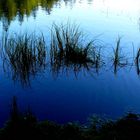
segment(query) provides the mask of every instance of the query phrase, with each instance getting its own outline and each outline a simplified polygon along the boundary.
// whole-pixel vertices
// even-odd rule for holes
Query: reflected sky
[[[17,96],[19,104],[22,110],[30,106],[39,119],[43,119],[47,118],[62,123],[69,121],[76,121],[78,120],[82,122],[86,121],[87,117],[93,114],[106,115],[112,118],[115,118],[121,115],[125,112],[129,110],[140,112],[140,106],[139,102],[140,98],[139,92],[140,82],[139,76],[137,75],[135,67],[124,69],[126,68],[120,69],[116,76],[114,76],[113,70],[100,69],[99,74],[95,73],[91,74],[93,75],[80,73],[79,73],[77,78],[71,70],[69,74],[60,73],[58,77],[54,78],[50,73],[51,69],[48,69],[42,73],[37,74],[36,77],[31,77],[32,87],[23,89],[19,82],[14,83],[10,79],[8,75],[4,73],[2,67],[0,68],[0,115],[1,125],[5,121],[8,116],[10,105],[13,95]],[[124,47],[124,51],[129,57],[129,52],[133,50],[133,45],[135,50],[139,47],[140,41],[140,7],[139,9],[140,1],[138,0],[92,0],[70,0],[65,1],[61,0],[62,1],[56,1],[48,6],[49,5],[43,3],[44,1],[33,3],[28,11],[28,15],[25,11],[22,14],[22,20],[19,20],[19,16],[15,14],[17,11],[12,15],[12,18],[6,19],[7,18],[4,10],[1,10],[0,32],[0,36],[2,36],[4,24],[8,21],[7,31],[11,34],[14,33],[34,32],[38,33],[42,32],[46,38],[49,38],[49,33],[52,23],[65,23],[69,21],[74,22],[79,25],[82,30],[87,36],[88,39],[96,38],[99,42],[103,43],[107,54],[110,52],[115,45],[118,36],[122,37],[121,45]],[[2,62],[0,62],[1,66],[2,66]],[[25,2],[25,7],[27,6]]]
[[[98,0],[90,1],[84,0],[78,1],[80,0],[74,1],[75,0],[69,1],[62,1],[64,0],[56,2],[49,8],[51,8],[50,13],[46,12],[45,10],[45,6],[40,4],[40,6],[39,7],[37,2],[36,6],[39,8],[36,8],[35,17],[33,15],[33,9],[30,10],[30,15],[28,16],[23,16],[23,22],[19,22],[18,20],[18,16],[15,16],[14,20],[10,23],[9,27],[9,31],[12,32],[19,32],[32,31],[30,32],[36,31],[47,33],[50,27],[54,22],[59,23],[70,21],[74,22],[77,24],[79,24],[82,29],[85,33],[87,33],[90,38],[96,37],[110,45],[113,44],[118,36],[122,36],[124,41],[125,46],[126,44],[130,47],[132,47],[128,44],[134,43],[136,48],[137,46],[138,48],[140,38],[139,33],[139,23],[140,11],[139,4],[140,2],[137,0],[134,1],[130,0],[125,0],[122,2],[121,0],[117,1],[113,0]]]

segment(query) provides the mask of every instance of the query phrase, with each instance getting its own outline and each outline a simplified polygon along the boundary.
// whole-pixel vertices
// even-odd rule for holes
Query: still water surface
[[[117,74],[114,74],[112,66],[101,68],[98,73],[91,71],[90,72],[84,71],[79,71],[76,75],[72,69],[68,72],[61,72],[56,76],[52,75],[51,70],[48,68],[30,77],[30,86],[24,87],[21,84],[20,79],[12,80],[11,72],[8,73],[4,72],[1,59],[0,68],[0,126],[8,119],[12,96],[17,96],[19,107],[23,110],[27,109],[29,105],[33,112],[40,120],[47,119],[61,123],[65,123],[69,121],[76,121],[85,122],[90,115],[95,114],[102,116],[106,116],[110,118],[116,118],[128,111],[132,111],[140,113],[140,79],[138,74],[137,74],[135,66],[130,66],[118,69]],[[96,38],[103,44],[106,56],[110,59],[110,52],[112,52],[118,36],[122,36],[121,44],[128,58],[131,56],[133,49],[135,52],[140,45],[140,0],[71,0],[0,0],[0,35],[1,37],[4,31],[10,34],[15,33],[22,33],[26,32],[31,33],[35,32],[38,33],[42,33],[49,38],[49,30],[54,22],[58,24],[62,23],[73,22],[80,26],[81,30],[88,36],[88,39]]]

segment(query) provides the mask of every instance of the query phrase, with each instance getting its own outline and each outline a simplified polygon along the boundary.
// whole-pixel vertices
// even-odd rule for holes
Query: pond
[[[12,97],[16,95],[20,110],[24,111],[29,107],[39,120],[47,119],[61,123],[65,123],[71,121],[78,121],[84,124],[90,116],[94,114],[114,119],[129,111],[140,113],[140,83],[139,72],[140,74],[139,59],[140,54],[138,50],[140,43],[140,0],[66,0],[0,0],[0,34],[1,38],[0,77],[0,125],[3,125],[5,121],[9,118]],[[17,37],[21,35],[25,36],[32,35],[32,40],[40,44],[40,42],[35,41],[40,37],[35,37],[42,35],[41,43],[47,42],[51,42],[51,30],[54,23],[58,28],[60,32],[64,25],[72,24],[72,27],[80,27],[77,29],[81,31],[86,38],[80,42],[83,43],[94,40],[101,51],[97,58],[101,58],[95,62],[97,62],[95,66],[87,65],[80,60],[75,62],[75,60],[68,62],[69,54],[67,59],[62,58],[54,63],[49,63],[51,58],[49,43],[42,49],[37,55],[42,57],[37,57],[30,51],[30,58],[28,64],[26,60],[22,63],[23,59],[20,59],[19,52],[16,57],[16,50],[13,49],[16,44],[11,38],[11,46],[13,46],[10,52],[6,50],[6,56],[3,52],[3,36]],[[117,45],[119,50],[120,55],[118,54]],[[40,53],[47,54],[42,56]],[[79,56],[74,58],[78,60]],[[20,41],[20,37],[16,40]],[[71,35],[72,30],[69,30]],[[34,59],[33,62],[32,55]]]

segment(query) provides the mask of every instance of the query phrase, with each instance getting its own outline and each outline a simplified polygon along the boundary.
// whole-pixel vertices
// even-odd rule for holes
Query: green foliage
[[[49,14],[51,10],[54,5],[58,0],[0,0],[0,18],[2,19],[4,26],[7,24],[9,24],[11,21],[12,20],[17,16],[20,22],[22,22],[24,18],[24,15],[29,16],[32,14],[34,15],[32,16],[36,16],[36,11],[39,5],[43,6],[41,7],[44,8]]]

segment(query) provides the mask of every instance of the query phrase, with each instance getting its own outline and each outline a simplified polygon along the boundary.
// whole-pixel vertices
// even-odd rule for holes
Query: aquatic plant
[[[12,74],[12,79],[14,80],[18,79],[21,81],[22,85],[28,85],[30,80],[30,75],[34,76],[34,75],[45,67],[46,63],[46,46],[45,41],[43,35],[38,37],[34,35],[30,35],[24,34],[25,35],[21,35],[7,36],[9,35],[4,36],[2,42],[1,46],[2,50],[1,49],[1,54],[3,61],[3,65],[4,71],[10,70],[10,71]]]
[[[128,64],[127,60],[123,54],[122,55],[122,51],[120,46],[121,38],[119,37],[117,41],[116,48],[113,49],[113,54],[114,52],[113,57],[112,61],[113,59],[114,72],[116,75],[118,68],[126,66]]]
[[[58,72],[59,70],[65,66],[68,68],[73,68],[74,71],[78,71],[82,68],[86,68],[88,70],[91,68],[99,68],[101,63],[100,47],[98,45],[98,47],[94,44],[94,40],[88,41],[86,41],[83,34],[80,30],[78,26],[70,24],[63,25],[59,26],[55,24],[54,24],[52,28],[51,37],[51,48],[50,52],[51,66],[54,72]]]

